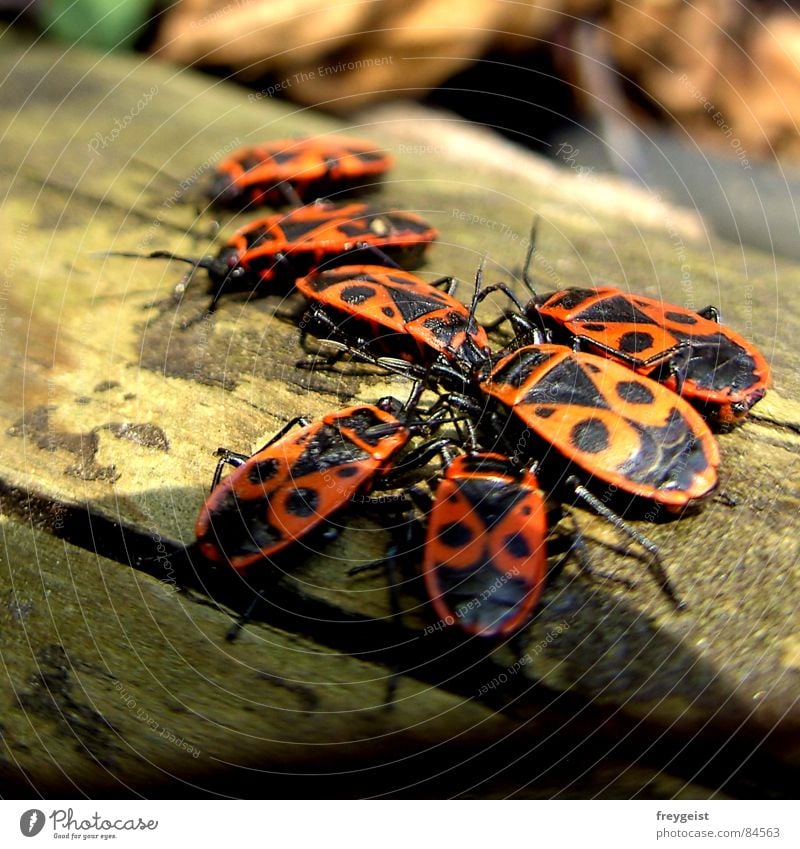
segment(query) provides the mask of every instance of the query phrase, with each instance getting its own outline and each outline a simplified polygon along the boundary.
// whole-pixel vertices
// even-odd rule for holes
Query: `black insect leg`
[[[231,642],[235,641],[241,631],[248,622],[252,619],[254,614],[264,601],[260,591],[258,592],[244,612],[231,626],[225,636],[226,641]]]
[[[402,611],[399,598],[398,590],[401,561],[410,559],[413,552],[419,548],[421,524],[414,514],[414,506],[416,502],[422,503],[429,498],[420,487],[412,487],[398,498],[388,497],[370,499],[366,502],[369,507],[390,508],[398,520],[402,520],[395,528],[393,534],[394,540],[389,546],[383,559],[353,567],[348,570],[348,575],[352,576],[381,568],[386,576],[390,615],[392,620],[398,627],[402,627]],[[399,679],[402,674],[402,670],[392,665],[385,698],[385,705],[389,710],[393,707]],[[403,504],[402,508],[398,508],[398,504]]]
[[[282,181],[273,187],[287,205],[295,207],[301,207],[304,205],[303,201],[291,183],[287,181]]]
[[[546,331],[542,328],[536,327],[527,316],[527,309],[509,286],[502,282],[482,287],[483,265],[483,260],[476,274],[475,289],[469,315],[474,316],[478,305],[491,294],[499,292],[505,295],[516,308],[517,312],[507,312],[483,327],[488,333],[499,328],[506,320],[511,324],[517,344],[540,344],[546,337]]]
[[[259,449],[256,453],[259,453],[275,443],[286,435],[289,431],[298,426],[303,427],[307,427],[311,422],[306,416],[297,416],[293,418],[276,433],[271,437],[267,443]]]
[[[357,246],[357,250],[362,251],[369,256],[373,256],[378,259],[380,265],[397,270],[401,270],[401,266],[380,248],[367,242],[360,242]]]
[[[641,359],[585,335],[575,335],[573,339],[573,350],[578,351],[594,348],[600,351],[609,358],[619,360],[633,370],[645,370],[660,365],[665,365],[668,375],[674,377],[676,382],[676,393],[681,394],[691,360],[693,349],[692,341],[682,340],[664,351],[645,359]],[[661,376],[651,372],[650,379],[661,380]]]
[[[237,468],[247,461],[251,456],[220,447],[215,454],[220,458],[217,464],[211,487],[211,491],[216,488],[221,479],[223,469],[227,465]],[[271,437],[269,441],[254,453],[259,453],[278,441],[296,426],[305,427],[310,424],[310,420],[302,415],[292,419],[275,434]]]
[[[329,369],[348,354],[353,360],[367,363],[414,380],[419,380],[418,374],[425,374],[418,367],[397,358],[375,356],[368,352],[373,346],[369,339],[358,337],[347,337],[333,320],[320,309],[311,306],[300,323],[300,345],[306,353],[316,355],[313,360],[298,361],[297,367],[303,369]],[[311,349],[307,341],[309,335],[313,335],[329,345],[339,348],[335,353],[323,358],[319,356],[319,348]],[[317,329],[330,335],[324,337],[317,333]],[[309,324],[316,325],[313,330],[308,330]]]
[[[217,449],[216,454],[219,458],[211,484],[210,491],[214,490],[221,480],[222,472],[225,466],[229,465],[236,468],[242,465],[249,459],[248,455],[236,452],[221,447]]]
[[[317,329],[330,334],[322,340],[342,349],[325,359],[321,364],[315,360],[310,363],[302,361],[297,364],[299,368],[313,368],[318,367],[329,368],[341,359],[344,354],[348,353],[374,364],[376,360],[365,353],[370,347],[369,341],[361,338],[347,339],[338,326],[324,311],[311,307],[300,322],[300,345],[306,353],[316,353],[309,350],[307,340],[309,335],[319,336]],[[315,327],[311,332],[308,328],[309,323]]]
[[[611,580],[630,588],[634,587],[634,583],[626,579],[595,570],[593,566],[587,543],[580,527],[577,517],[571,510],[562,507],[561,512],[570,517],[573,526],[571,534],[570,546],[566,552],[556,563],[550,573],[554,575],[562,569],[565,562],[570,556],[574,555],[581,573],[587,576]]]
[[[651,541],[609,508],[598,498],[589,492],[573,475],[565,481],[569,487],[573,489],[575,495],[587,504],[602,517],[606,519],[636,542],[651,555],[648,565],[654,578],[664,593],[678,610],[685,609],[686,603],[679,598],[669,579],[661,561],[658,547]]]
[[[266,608],[268,603],[265,596],[266,588],[262,586],[259,590],[255,591],[254,596],[249,605],[241,615],[231,626],[226,635],[226,640],[230,642],[234,641],[240,632],[253,618],[257,610],[262,607]],[[326,543],[334,541],[339,536],[340,530],[334,523],[324,522],[316,531],[317,539]],[[287,566],[285,565],[279,570],[285,574]]]
[[[680,350],[676,350],[674,355],[669,362],[669,373],[675,380],[675,393],[682,396],[684,385],[691,362],[693,351],[693,345],[688,341]]]
[[[443,287],[445,291],[448,295],[454,296],[459,282],[457,278],[450,276],[446,276],[431,282],[429,285],[435,288],[439,288]]]
[[[554,577],[561,572],[566,562],[574,555],[581,572],[588,575],[593,573],[591,560],[586,542],[575,515],[572,511],[562,506],[553,517],[549,517],[551,524],[555,522],[556,516],[561,519],[561,515],[567,515],[571,519],[573,527],[569,537],[569,545],[565,553],[561,555],[554,565],[549,569],[548,578]]]
[[[297,367],[303,369],[324,368],[329,369],[339,361],[350,348],[347,344],[331,337],[340,334],[339,328],[329,317],[319,310],[311,308],[305,314],[300,323],[300,332],[299,343],[305,353],[315,355],[315,359],[311,361],[305,360],[297,363]],[[311,333],[308,329],[310,323],[315,323],[315,331],[317,327],[328,331],[330,336],[322,340],[330,344],[341,348],[333,354],[323,358],[321,364],[317,358],[319,346],[312,351],[308,343],[308,338]],[[313,336],[319,336],[314,331]]]
[[[481,288],[479,291],[476,286],[475,302],[479,304],[487,297],[495,292],[500,292],[508,297],[521,313],[525,313],[525,307],[516,295],[507,284],[500,282]]]
[[[452,446],[453,442],[451,438],[442,438],[421,445],[409,452],[406,457],[376,483],[376,489],[388,489],[398,486],[400,481],[408,474],[424,466],[435,456],[442,455]]]
[[[662,363],[666,363],[677,354],[684,352],[691,352],[692,344],[689,340],[684,340],[657,354],[645,359],[638,358],[610,345],[605,344],[587,336],[578,334],[573,337],[573,350],[578,351],[594,348],[600,351],[609,358],[618,359],[634,370],[645,369]]]
[[[457,392],[453,392],[442,396],[436,402],[430,412],[436,412],[442,407],[446,406],[459,411],[466,413],[468,417],[478,420],[485,412],[485,408],[477,401],[467,395]]]

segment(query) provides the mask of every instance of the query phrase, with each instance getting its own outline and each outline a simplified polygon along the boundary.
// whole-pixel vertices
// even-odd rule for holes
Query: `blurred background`
[[[281,98],[341,115],[354,115],[384,101],[414,99],[453,112],[497,131],[569,168],[620,174],[669,200],[697,209],[720,236],[788,256],[800,258],[795,192],[800,154],[800,23],[795,2],[715,0],[642,0],[634,5],[616,0],[565,0],[502,2],[495,0],[419,0],[410,4],[383,0],[180,0],[172,3],[149,0],[0,0],[4,21],[48,38],[108,50],[138,51],[158,61],[193,67],[237,82],[264,97]]]

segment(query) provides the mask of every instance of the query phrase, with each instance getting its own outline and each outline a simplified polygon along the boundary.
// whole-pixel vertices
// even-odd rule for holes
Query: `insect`
[[[482,452],[473,445],[468,452],[455,453],[453,441],[444,439],[424,447],[425,460],[437,453],[443,460],[443,470],[437,483],[404,487],[403,518],[394,524],[395,540],[383,560],[352,568],[349,575],[384,567],[388,571],[392,612],[399,617],[400,608],[394,593],[395,563],[401,558],[407,561],[420,550],[418,529],[425,527],[421,570],[427,593],[442,626],[456,625],[469,634],[490,637],[512,635],[529,620],[541,595],[547,570],[546,538],[548,531],[549,512],[535,475],[499,453]]]
[[[160,250],[145,255],[123,252],[112,252],[105,255],[176,260],[207,270],[212,286],[212,301],[209,309],[213,310],[224,290],[255,290],[263,286],[275,287],[290,285],[295,279],[328,262],[337,261],[347,255],[369,255],[410,268],[419,264],[426,249],[437,236],[437,231],[419,216],[411,212],[392,210],[384,211],[358,201],[343,205],[315,204],[279,214],[258,218],[236,231],[215,257],[191,258]]]
[[[582,572],[591,573],[588,551],[573,513],[545,496],[534,472],[505,455],[473,449],[455,456],[450,441],[443,441],[433,448],[444,460],[444,469],[436,486],[431,485],[432,497],[419,486],[409,487],[404,495],[411,510],[415,507],[425,515],[426,524],[421,569],[428,596],[440,621],[432,629],[455,625],[468,634],[484,637],[511,637],[529,621],[539,601],[548,573],[548,540],[551,527],[566,514],[572,516],[574,527],[569,548],[550,571],[557,571],[573,551],[577,556]],[[663,568],[656,546],[601,503],[597,512],[644,547],[651,556],[648,566],[664,592],[679,610],[682,606]],[[385,566],[392,579],[396,559],[419,550],[412,533],[412,520],[397,525],[398,539],[384,560],[351,569],[350,574]],[[399,615],[399,606],[393,597],[392,610]],[[585,494],[590,504],[596,501],[589,493]]]
[[[458,364],[468,371],[478,364],[485,362],[490,352],[488,338],[474,317],[474,308],[467,308],[453,296],[454,280],[447,278],[431,284],[411,273],[380,266],[344,266],[316,273],[296,281],[296,288],[309,300],[309,310],[301,324],[303,340],[308,333],[340,343],[352,350],[366,352],[373,356],[386,355],[425,367],[440,359]],[[443,292],[438,289],[438,285],[447,286]]]
[[[548,530],[548,516],[543,495],[534,474],[513,464],[508,458],[500,454],[475,452],[447,458],[444,474],[435,489],[432,506],[428,514],[422,568],[426,589],[440,622],[456,623],[467,633],[489,637],[511,634],[527,622],[536,606],[543,588],[547,569],[546,538]]]
[[[304,418],[293,419],[264,446],[250,457],[221,449],[211,491],[199,514],[195,528],[197,548],[208,561],[228,564],[236,571],[243,572],[256,563],[282,552],[320,526],[329,523],[334,514],[349,504],[355,496],[369,492],[378,478],[389,470],[395,458],[415,434],[436,426],[434,421],[410,420],[410,410],[415,406],[419,393],[416,389],[406,406],[391,397],[382,398],[376,405],[356,405],[327,415],[313,423]],[[227,464],[235,468],[222,479],[222,471]]]
[[[753,405],[763,398],[770,383],[770,370],[765,358],[753,344],[721,322],[718,310],[710,305],[699,312],[644,296],[626,293],[614,287],[581,288],[573,287],[542,295],[536,293],[531,274],[538,218],[533,225],[522,279],[533,296],[524,307],[504,284],[488,287],[487,291],[502,290],[520,310],[516,316],[507,316],[523,339],[526,335],[526,321],[548,332],[552,340],[613,359],[641,374],[663,383],[686,398],[714,425],[726,429],[744,418]]]
[[[306,201],[367,186],[387,172],[393,164],[392,157],[372,143],[364,140],[339,136],[283,139],[238,149],[217,164],[208,194],[212,202],[221,206],[298,205]]]
[[[742,419],[765,394],[770,381],[770,369],[762,353],[743,337],[721,323],[718,311],[712,307],[696,312],[652,298],[626,293],[616,288],[604,287],[588,289],[571,288],[549,295],[535,296],[526,307],[528,318],[538,317],[553,334],[554,341],[562,341],[616,360],[639,373],[663,382],[699,408],[714,423],[725,428]]]
[[[548,488],[556,488],[574,476],[607,500],[621,500],[624,495],[654,503],[674,513],[709,494],[716,486],[720,449],[702,417],[685,401],[663,385],[635,373],[613,361],[553,344],[522,346],[485,369],[478,389],[489,402],[488,414],[482,414],[477,425],[492,443],[500,442],[510,450],[512,459],[546,457],[548,448],[556,449],[558,459],[542,463],[541,474],[549,472]]]
[[[534,471],[499,453],[472,451],[452,458],[446,445],[440,453],[448,459],[429,511],[422,567],[427,592],[441,623],[456,624],[468,634],[491,637],[511,636],[529,621],[539,601],[548,573],[547,542],[552,524],[571,512],[544,495]],[[683,607],[663,569],[656,546],[601,503],[598,512],[650,552],[650,569],[665,594],[679,609]],[[583,572],[592,573],[586,545],[574,516],[569,549],[549,571],[556,572],[574,551]]]

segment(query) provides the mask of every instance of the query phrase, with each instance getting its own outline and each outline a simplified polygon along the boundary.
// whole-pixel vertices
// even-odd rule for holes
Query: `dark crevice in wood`
[[[791,431],[789,432],[800,434],[800,423],[779,420],[772,417],[750,412],[748,417],[755,422],[766,425],[775,427],[777,429]],[[780,447],[787,447],[783,443]]]

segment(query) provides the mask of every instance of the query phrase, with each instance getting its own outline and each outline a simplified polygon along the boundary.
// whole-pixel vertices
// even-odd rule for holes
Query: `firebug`
[[[206,270],[212,283],[212,310],[225,290],[274,292],[291,286],[295,279],[327,264],[349,262],[368,257],[412,269],[421,262],[425,251],[437,235],[436,230],[417,214],[398,210],[383,210],[357,201],[344,205],[316,204],[256,219],[236,231],[215,257],[190,258],[159,250],[143,255],[126,252],[110,252],[105,255],[181,261]]]

